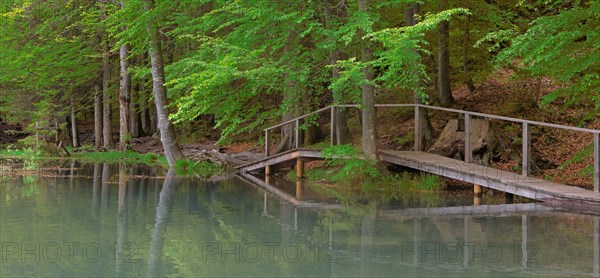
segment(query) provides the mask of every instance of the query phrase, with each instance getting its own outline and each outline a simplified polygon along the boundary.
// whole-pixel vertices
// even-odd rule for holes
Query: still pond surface
[[[58,177],[0,177],[0,231],[1,251],[0,276],[51,276],[55,277],[118,276],[138,277],[159,276],[193,277],[210,276],[300,276],[337,277],[360,276],[449,276],[472,277],[575,276],[599,277],[600,263],[599,231],[600,217],[556,210],[536,204],[498,204],[492,199],[475,208],[470,194],[435,193],[413,198],[392,197],[376,205],[363,200],[342,206],[340,197],[311,186],[272,181],[270,191],[237,176],[212,182],[189,178],[179,178],[155,168],[96,164],[61,170]]]

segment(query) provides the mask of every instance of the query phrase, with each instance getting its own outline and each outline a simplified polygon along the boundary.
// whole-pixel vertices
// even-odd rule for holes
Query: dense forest
[[[534,90],[521,92],[535,99],[536,110],[552,104],[565,108],[576,106],[586,112],[577,115],[575,125],[595,120],[600,111],[600,2],[591,0],[425,1],[397,0],[311,0],[307,1],[221,0],[48,0],[44,1],[2,0],[0,8],[0,118],[6,122],[20,125],[31,132],[40,127],[59,127],[50,130],[76,147],[81,144],[78,128],[85,122],[93,123],[95,147],[109,149],[126,149],[133,138],[159,133],[169,164],[183,157],[176,137],[199,125],[218,130],[221,142],[262,136],[258,129],[333,104],[361,104],[364,146],[373,145],[376,138],[374,104],[391,98],[462,108],[461,103],[453,98],[452,90],[462,87],[477,95],[479,86],[499,69],[510,69],[513,80],[551,80],[552,90],[541,95]],[[336,118],[342,136],[346,110],[340,109]],[[364,147],[367,158],[375,152]]]

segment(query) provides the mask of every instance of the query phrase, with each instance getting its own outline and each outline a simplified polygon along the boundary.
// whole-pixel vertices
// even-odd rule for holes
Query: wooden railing
[[[414,151],[423,151],[421,143],[423,134],[420,128],[420,113],[424,113],[423,109],[428,109],[448,112],[460,114],[464,115],[465,127],[465,162],[471,163],[473,161],[472,152],[471,131],[471,120],[475,117],[500,120],[522,124],[522,175],[526,177],[530,174],[531,148],[531,130],[532,126],[541,126],[573,131],[589,133],[593,134],[593,142],[594,146],[593,153],[594,167],[593,165],[594,192],[600,192],[600,130],[576,127],[508,117],[441,107],[419,104],[376,104],[375,108],[413,107],[415,110],[414,115],[415,119],[414,146]],[[335,123],[336,110],[340,108],[360,108],[360,105],[331,105],[312,112],[264,129],[265,135],[265,157],[270,157],[270,133],[273,129],[282,127],[293,124],[294,133],[293,142],[294,147],[298,149],[301,145],[300,140],[300,121],[314,115],[326,112],[330,112],[330,131],[331,145],[335,145],[335,132],[336,128]]]

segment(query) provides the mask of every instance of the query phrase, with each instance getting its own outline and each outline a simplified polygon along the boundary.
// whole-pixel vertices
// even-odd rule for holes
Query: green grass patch
[[[168,167],[166,157],[160,155],[148,153],[149,154],[142,154],[132,151],[109,151],[107,152],[80,152],[72,153],[71,158],[79,160],[84,162],[107,163],[145,164],[150,165],[158,165]]]

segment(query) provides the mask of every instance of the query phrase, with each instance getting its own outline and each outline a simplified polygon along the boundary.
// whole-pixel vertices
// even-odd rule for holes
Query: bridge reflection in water
[[[374,259],[369,257],[370,252],[363,247],[370,245],[376,233],[374,225],[375,218],[412,225],[413,233],[412,241],[403,243],[400,251],[402,258],[399,263],[415,266],[428,267],[431,262],[454,262],[443,267],[468,269],[476,261],[497,262],[502,254],[511,256],[513,262],[519,264],[522,270],[528,269],[531,263],[539,263],[540,252],[561,252],[561,250],[548,250],[539,239],[533,241],[530,232],[531,218],[558,215],[568,218],[579,216],[583,213],[541,203],[502,204],[496,205],[478,205],[479,201],[476,196],[473,206],[460,206],[421,208],[385,209],[363,215],[363,226],[361,254],[361,262]],[[275,219],[268,211],[268,194],[282,202],[290,204],[293,208],[293,223],[286,223],[286,218],[278,219],[280,224],[298,230],[298,209],[306,209],[321,211],[344,210],[344,205],[310,201],[302,195],[306,192],[303,180],[295,181],[295,195],[280,189],[289,185],[280,185],[291,182],[267,176],[262,180],[254,175],[240,174],[238,178],[259,189],[264,191],[262,216]],[[520,218],[520,241],[515,241],[507,245],[501,238],[496,242],[483,243],[477,233],[485,229],[485,219],[491,217]],[[536,270],[532,273],[544,275],[600,275],[600,211],[585,211],[586,217],[593,218],[593,259],[591,257],[592,273],[579,273],[566,270]],[[448,221],[456,224],[462,220],[463,237],[459,240],[454,239],[448,240],[444,239],[432,240],[428,237],[420,238],[425,228],[424,220]],[[334,233],[330,231],[330,244],[334,244]],[[505,267],[489,265],[490,269]],[[455,264],[457,258],[462,260],[461,264]],[[481,264],[477,264],[475,268],[481,268]],[[274,180],[278,185],[271,185]]]

